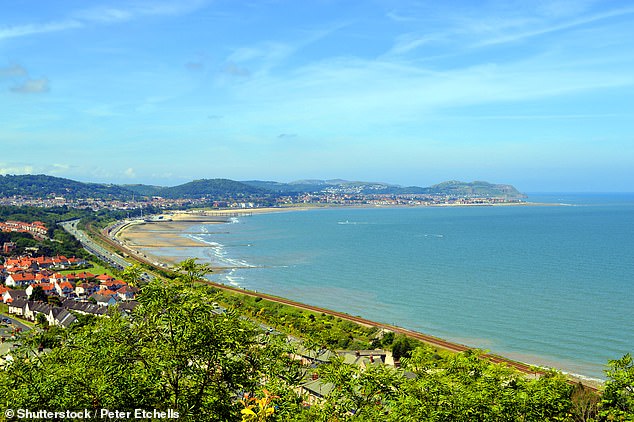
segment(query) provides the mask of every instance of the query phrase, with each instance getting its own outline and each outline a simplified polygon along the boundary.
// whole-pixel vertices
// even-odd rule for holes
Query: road
[[[77,228],[78,220],[73,220],[71,221],[59,223],[63,228],[81,242],[82,246],[89,252],[96,256],[103,261],[118,269],[122,269],[131,265],[125,258],[105,248],[96,242],[82,231]]]

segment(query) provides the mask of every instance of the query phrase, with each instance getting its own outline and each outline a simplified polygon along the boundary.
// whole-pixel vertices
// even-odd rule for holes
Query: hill
[[[514,186],[505,184],[493,184],[482,181],[476,181],[468,183],[457,181],[449,181],[434,185],[429,188],[429,192],[438,195],[442,195],[458,197],[495,197],[518,198],[525,198],[526,196],[518,191]]]
[[[423,187],[413,186],[405,187],[397,185],[377,182],[349,181],[338,179],[334,180],[301,180],[288,183],[283,183],[268,181],[246,181],[242,183],[280,194],[320,193],[363,194],[361,195],[378,194],[403,195],[410,194],[419,194],[464,197],[504,197],[510,199],[517,199],[526,197],[511,185],[499,184],[477,181],[471,182],[449,181],[434,185],[430,187]]]
[[[86,183],[45,175],[0,175],[0,197],[22,196],[34,198],[53,198],[59,196],[69,199],[89,198],[102,199],[127,199],[156,196],[172,199],[221,199],[255,197],[273,197],[281,195],[322,194],[326,193],[356,195],[407,195],[412,194],[457,197],[500,197],[508,199],[518,199],[527,197],[509,184],[493,184],[481,181],[468,182],[448,181],[428,187],[411,186],[407,187],[379,182],[350,181],[338,179],[326,180],[300,180],[288,183],[269,181],[250,180],[241,182],[228,179],[201,179],[171,187],[138,184],[130,185],[121,185]]]
[[[163,188],[158,191],[157,195],[167,198],[173,198],[171,199],[182,198],[225,197],[241,197],[255,195],[268,195],[273,192],[265,189],[252,186],[239,182],[227,179],[200,179],[180,185],[172,187]]]
[[[71,199],[84,198],[107,199],[124,199],[131,198],[133,194],[129,189],[116,185],[78,182],[73,180],[45,175],[0,175],[0,197],[23,196],[38,198],[53,198],[58,196]]]

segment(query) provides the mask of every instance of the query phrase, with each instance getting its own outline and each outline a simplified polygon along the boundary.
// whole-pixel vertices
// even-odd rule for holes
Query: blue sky
[[[450,179],[511,183],[523,191],[634,191],[634,3],[627,1],[554,0],[550,1],[375,1],[295,0],[66,1],[7,0],[0,13],[0,174],[41,173],[83,181],[174,185],[200,178],[254,179],[284,181],[311,178],[383,181],[397,184],[426,186]]]

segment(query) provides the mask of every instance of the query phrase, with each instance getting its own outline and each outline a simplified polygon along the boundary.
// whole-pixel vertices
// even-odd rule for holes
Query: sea
[[[604,380],[608,361],[634,352],[634,193],[628,194],[530,194],[527,201],[548,205],[385,208],[333,208],[263,214],[233,218],[228,224],[195,224],[182,233],[209,246],[199,248],[152,250],[157,254],[198,258],[200,262],[235,268],[209,276],[212,280],[411,329],[531,364],[554,368],[586,378]]]

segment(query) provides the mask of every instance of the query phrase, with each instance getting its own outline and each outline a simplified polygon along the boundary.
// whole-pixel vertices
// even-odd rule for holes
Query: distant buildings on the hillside
[[[5,222],[0,222],[0,232],[17,232],[28,233],[38,238],[44,238],[48,235],[48,230],[46,226],[43,222],[37,221],[30,223],[23,222],[19,221],[7,221]]]

